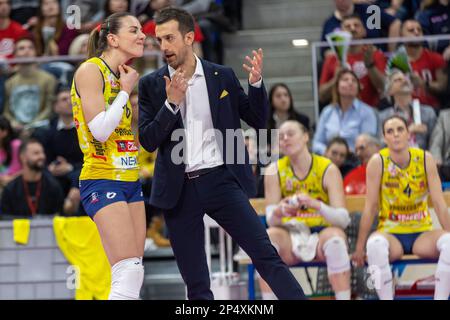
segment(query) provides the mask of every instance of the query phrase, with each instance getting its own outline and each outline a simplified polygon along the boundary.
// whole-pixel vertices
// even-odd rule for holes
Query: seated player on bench
[[[329,159],[310,153],[308,149],[309,134],[303,125],[295,121],[286,121],[281,125],[279,132],[280,150],[285,157],[268,166],[265,177],[265,196],[267,204],[266,213],[269,237],[285,263],[291,265],[313,260],[326,261],[329,279],[338,300],[349,300],[351,295],[350,284],[350,260],[344,230],[350,222],[349,214],[345,208],[345,201],[343,189],[343,180],[339,170]],[[268,285],[260,278],[260,286],[263,299],[267,300],[275,298]]]
[[[365,254],[364,250],[366,246],[369,270],[379,298],[383,300],[393,300],[394,293],[391,268],[389,262],[401,259],[404,254],[414,254],[421,258],[439,258],[435,275],[436,285],[434,298],[437,300],[448,299],[450,288],[450,232],[450,220],[447,207],[441,187],[441,183],[435,162],[430,153],[421,149],[409,147],[410,135],[406,120],[397,114],[386,119],[383,124],[383,133],[387,148],[372,156],[367,166],[367,192],[364,212],[361,219],[356,249],[352,259],[355,265],[362,266],[365,261]],[[436,213],[443,230],[432,230],[432,222],[427,202],[429,193]],[[372,223],[378,213],[379,219],[377,231],[371,234],[366,244]]]

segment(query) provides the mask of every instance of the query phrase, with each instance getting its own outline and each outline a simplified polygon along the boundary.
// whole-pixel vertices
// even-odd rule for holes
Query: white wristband
[[[107,110],[101,112],[94,117],[88,124],[90,130],[95,139],[103,143],[108,139],[111,134],[119,124],[122,118],[123,110],[126,105],[128,101],[129,97],[128,93],[122,90],[118,94],[113,102]]]

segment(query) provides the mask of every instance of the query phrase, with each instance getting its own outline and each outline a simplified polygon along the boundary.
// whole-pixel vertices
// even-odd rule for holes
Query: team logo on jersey
[[[98,202],[99,201],[99,197],[97,192],[93,192],[91,195],[91,198],[90,203],[93,204]]]
[[[135,141],[131,140],[116,140],[117,148],[118,152],[133,152],[138,151],[138,149],[135,143]]]
[[[106,195],[107,199],[111,199],[115,198],[117,194],[114,192],[107,192]]]

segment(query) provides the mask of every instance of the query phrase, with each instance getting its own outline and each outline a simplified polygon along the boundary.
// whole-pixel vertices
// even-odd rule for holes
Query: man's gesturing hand
[[[249,72],[249,80],[250,84],[254,84],[259,81],[262,77],[263,63],[263,50],[259,47],[258,51],[252,50],[253,55],[253,59],[252,59],[248,56],[244,57],[251,65],[251,67],[244,63],[243,66],[246,71]]]
[[[167,99],[169,103],[172,103],[178,106],[184,101],[186,92],[188,85],[187,81],[185,77],[185,73],[184,70],[177,70],[173,76],[171,80],[165,75],[164,78],[166,83],[166,87]]]

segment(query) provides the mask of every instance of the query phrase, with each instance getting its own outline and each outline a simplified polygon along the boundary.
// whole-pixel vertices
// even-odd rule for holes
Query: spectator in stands
[[[228,17],[233,28],[237,30],[241,30],[242,28],[242,0],[226,0],[228,1],[223,1],[224,11],[225,15]]]
[[[73,40],[69,48],[69,50],[68,54],[71,56],[82,56],[87,57],[88,53],[88,46],[89,34],[80,34]],[[72,61],[71,63],[74,67],[75,71],[85,58],[80,59],[82,60],[76,61]]]
[[[19,149],[21,141],[15,137],[15,134],[8,119],[0,115],[0,190],[8,183],[15,178],[22,168],[19,157]]]
[[[367,166],[367,192],[363,214],[361,218],[355,252],[351,255],[355,266],[364,266],[366,254],[369,267],[372,271],[371,276],[372,283],[377,283],[375,287],[379,300],[393,300],[395,292],[390,262],[401,259],[404,255],[413,254],[421,258],[439,259],[435,274],[435,283],[434,300],[448,300],[450,291],[450,218],[447,205],[444,198],[440,180],[435,162],[430,153],[421,149],[409,147],[408,126],[405,120],[396,114],[385,121],[382,128],[387,148],[382,149],[377,156],[372,157]],[[433,223],[428,205],[428,199],[432,200],[433,207],[442,229],[433,229]],[[371,227],[375,217],[379,218],[376,232],[371,233]]]
[[[347,66],[342,66],[336,55],[328,55],[325,59],[322,69],[319,88],[319,99],[322,104],[327,104],[331,99],[332,89],[338,72],[340,68],[350,68],[357,76],[361,85],[360,96],[362,101],[370,106],[375,107],[378,105],[380,94],[384,89],[384,75],[386,64],[386,60],[383,53],[372,45],[351,45],[348,51],[347,58]],[[349,16],[344,17],[342,21],[342,29],[351,33],[353,39],[358,40],[366,38],[367,33],[362,21],[358,15],[354,14]]]
[[[103,11],[104,13],[102,18],[104,19],[112,14],[116,13],[120,13],[129,12],[130,6],[130,0],[105,0]]]
[[[417,13],[417,20],[421,25],[425,35],[450,35],[450,0],[428,0],[423,2],[423,10]],[[442,94],[439,95],[441,107],[449,107],[450,97],[450,40],[441,40],[437,41],[428,41],[428,45],[443,56],[444,60],[448,63],[445,72],[447,79],[447,87]]]
[[[413,103],[414,105],[412,94],[414,88],[409,78],[401,71],[395,69],[388,77],[386,85],[387,94],[392,100],[392,107],[385,109],[379,113],[379,123],[383,123],[385,119],[386,119],[394,114],[397,114],[405,118],[408,124],[408,129],[410,133],[410,147],[418,147],[427,150],[430,137],[436,122],[436,114],[432,107],[423,104],[418,101],[420,110],[420,123],[416,123],[414,118]]]
[[[298,121],[302,124],[310,131],[310,121],[309,117],[303,114],[296,111],[294,107],[294,103],[292,94],[288,86],[284,83],[277,83],[272,86],[269,92],[269,104],[270,110],[267,129],[278,129],[283,122],[287,120],[294,120]]]
[[[442,110],[439,115],[438,119],[431,136],[430,141],[430,151],[434,158],[438,167],[441,178],[444,181],[450,181],[450,110]]]
[[[351,0],[334,0],[336,9],[332,16],[325,21],[322,31],[321,42],[326,40],[326,35],[341,28],[341,23],[344,17],[349,15],[356,14],[360,17],[367,31],[367,38],[398,37],[400,33],[400,28],[401,22],[397,19],[385,12],[381,10],[380,20],[381,28],[370,28],[368,21],[373,19],[372,15],[370,10],[367,10],[369,4],[353,4]],[[395,48],[395,44],[389,46],[389,51],[393,51]],[[330,51],[325,49],[321,52],[323,54]],[[381,46],[379,47],[385,48],[385,46]]]
[[[147,35],[147,41],[154,41],[148,38],[151,37],[156,39],[155,30],[156,25],[154,19],[158,14],[161,9],[168,7],[173,3],[173,0],[159,0],[157,1],[151,1],[149,5],[155,13],[154,17],[145,23],[142,28],[143,32]],[[194,39],[194,43],[193,47],[194,49],[194,53],[199,57],[203,57],[202,43],[205,39],[201,29],[199,25],[195,21]],[[155,49],[159,50],[159,43]],[[142,59],[146,59],[144,56]]]
[[[367,164],[371,157],[381,149],[381,142],[375,137],[369,134],[363,133],[356,138],[355,145],[355,152],[360,162],[360,165],[350,171],[344,178],[344,191],[346,195],[366,194],[366,168]]]
[[[421,0],[405,0],[407,1],[401,0],[353,0],[353,3],[358,4],[367,4],[369,5],[374,4],[378,6],[390,15],[395,17],[403,21],[410,18],[413,18],[417,10],[420,6]]]
[[[423,10],[417,12],[416,19],[420,24],[425,35],[450,35],[450,0],[428,0],[423,2]],[[436,43],[434,43],[435,47],[434,50],[443,55],[446,61],[450,60],[450,40],[440,40]]]
[[[44,171],[45,167],[45,155],[43,147],[40,142],[34,139],[29,139],[21,144],[19,152],[23,170],[21,174],[5,186],[3,192],[0,206],[2,215],[32,217],[38,214],[52,215],[62,213],[64,198],[62,190],[56,180],[49,173]]]
[[[328,142],[324,156],[332,161],[339,169],[343,177],[355,166],[351,162],[350,151],[346,140],[341,137],[336,136]]]
[[[54,77],[48,73],[39,69],[36,63],[30,62],[19,64],[17,68],[17,73],[7,80],[5,86],[6,92],[4,113],[5,117],[9,119],[14,129],[21,131],[26,125],[26,128],[35,127],[48,124],[48,121],[52,112],[52,107],[56,85],[56,81]],[[29,38],[24,38],[16,41],[15,52],[15,57],[28,58],[32,58],[36,57],[36,51],[34,42]]]
[[[307,146],[309,138],[309,134],[305,127],[296,121],[288,120],[280,128],[280,149],[285,156],[268,167],[265,179],[266,218],[269,227],[267,231],[272,242],[284,262],[288,265],[292,265],[313,260],[326,261],[329,279],[333,288],[337,300],[350,300],[351,296],[350,285],[350,262],[344,230],[350,222],[350,217],[346,209],[341,175],[338,169],[329,159],[310,153]],[[276,299],[268,285],[260,278],[260,286],[263,299],[270,300]]]
[[[327,143],[335,136],[340,136],[346,140],[351,151],[354,152],[354,141],[358,135],[365,132],[375,135],[377,134],[377,117],[374,109],[361,101],[357,97],[360,91],[360,84],[356,75],[353,71],[344,69],[337,73],[335,83],[333,87],[333,97],[332,104],[325,107],[320,116],[314,137],[312,149],[315,154],[323,155],[325,151]]]
[[[60,6],[58,0],[40,0],[40,8],[37,23],[33,30],[37,54],[38,56],[45,55],[67,55],[69,47],[74,38],[78,35],[78,31],[75,29],[69,29],[63,19]]]
[[[205,39],[202,42],[202,47],[203,57],[207,60],[220,64],[223,64],[223,46],[221,33],[228,27],[227,23],[229,23],[223,12],[221,4],[217,3],[213,0],[175,0],[176,5],[192,14],[200,27]],[[216,8],[219,10],[209,10],[212,8]]]
[[[13,56],[14,48],[14,43],[19,39],[27,35],[27,31],[17,22],[11,19],[10,20],[11,9],[11,5],[10,0],[0,0],[0,59],[6,58],[10,58]]]
[[[445,73],[446,63],[441,55],[428,49],[423,47],[423,41],[418,39],[418,41],[405,43],[406,49],[413,72],[411,76],[415,89],[413,96],[418,98],[421,103],[432,106],[437,112],[440,108],[437,96],[445,91],[447,84],[447,77]],[[407,20],[402,24],[401,33],[402,37],[409,38],[419,38],[423,36],[422,28],[418,21],[414,20]]]
[[[87,56],[88,50],[88,43],[89,35],[87,34],[80,34],[72,41],[69,47],[69,49],[68,54],[72,56],[82,55]]]
[[[41,142],[45,149],[48,170],[60,184],[66,197],[72,188],[78,189],[78,184],[79,176],[83,161],[83,155],[79,147],[76,129],[73,119],[70,91],[69,87],[61,87],[56,94],[56,100],[54,104],[54,111],[55,115],[50,121],[49,127],[36,129],[33,133],[32,136]]]
[[[34,27],[37,21],[38,12],[39,8],[39,0],[14,0],[10,2],[12,7],[11,14],[11,19],[21,24],[25,29],[29,30]]]

